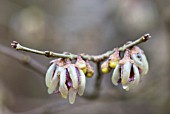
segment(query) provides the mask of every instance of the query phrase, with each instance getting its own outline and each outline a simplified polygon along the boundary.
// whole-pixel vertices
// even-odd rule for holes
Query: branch
[[[107,52],[100,55],[91,55],[81,54],[81,57],[84,59],[90,60],[91,61],[96,62],[97,66],[97,72],[98,72],[95,83],[94,87],[94,91],[90,94],[84,95],[84,98],[91,99],[95,99],[99,97],[99,92],[101,87],[100,84],[102,80],[102,75],[100,71],[100,62],[105,59],[109,57],[110,55],[114,53],[114,50],[110,50],[112,51],[107,51]],[[37,50],[22,46],[18,42],[14,41],[13,42],[12,44],[11,42],[11,46],[17,50],[20,50],[29,52],[41,55],[45,55],[47,57],[52,57],[65,58],[76,59],[78,55],[73,54],[68,52],[63,54],[57,53],[50,51],[41,51]],[[13,56],[19,60],[16,56],[21,56],[20,59],[21,61],[22,59],[23,63],[27,63],[32,68],[37,71],[41,73],[44,74],[45,70],[40,70],[39,68],[40,67],[34,64],[37,63],[33,61],[35,60],[31,60],[30,57],[24,55],[20,53],[16,54],[17,53],[13,53],[12,56]],[[136,40],[132,42],[128,42],[128,43],[119,48],[119,52],[120,51],[124,52],[127,48],[130,48],[134,46],[147,41],[151,36],[149,34],[145,34],[145,35]],[[6,49],[5,53],[10,51],[8,51]],[[9,53],[10,55],[12,54],[10,53]],[[41,72],[43,71],[43,73]],[[23,59],[24,58],[26,59]],[[33,62],[30,62],[31,61]]]
[[[11,44],[11,46],[17,50],[20,50],[29,52],[41,55],[45,55],[47,57],[65,58],[76,59],[78,55],[70,53],[64,54],[57,53],[50,51],[41,51],[33,49],[26,47],[23,46],[18,43],[19,42],[13,41]],[[85,59],[89,60],[90,61],[98,62],[103,60],[107,58],[112,54],[114,53],[114,50],[110,50],[112,51],[107,51],[106,53],[99,55],[91,55],[81,54],[82,58]],[[150,38],[152,37],[148,34],[146,34],[144,35],[138,39],[123,46],[119,48],[120,51],[124,51],[125,49],[130,48],[141,43],[145,42]]]
[[[23,53],[17,52],[15,51],[10,48],[4,46],[0,44],[0,53],[2,53],[8,56],[9,57],[11,57],[15,59],[28,67],[33,70],[41,74],[43,74],[43,75],[40,76],[44,76],[44,73],[45,73],[47,68],[32,58],[30,56],[22,54]]]

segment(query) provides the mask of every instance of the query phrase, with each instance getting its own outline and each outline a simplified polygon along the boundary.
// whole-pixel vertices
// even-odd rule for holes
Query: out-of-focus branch
[[[44,55],[48,57],[64,58],[76,59],[78,55],[73,54],[71,53],[63,54],[57,53],[50,51],[41,51],[33,49],[20,45],[18,42],[14,41],[11,44],[11,46],[17,50],[20,50],[29,52],[37,54]],[[90,61],[98,62],[103,60],[107,58],[112,54],[114,53],[114,50],[110,50],[112,51],[107,51],[106,53],[98,55],[93,55],[81,54],[81,57],[84,59],[86,59]],[[119,51],[124,51],[126,49],[134,46],[144,42],[148,40],[151,36],[148,34],[146,34],[144,35],[138,39],[123,46],[119,48]]]
[[[19,52],[15,51],[10,48],[7,47],[0,44],[0,53],[2,53],[8,56],[9,57],[11,57],[15,59],[21,63],[25,65],[31,69],[41,74],[44,74],[42,75],[40,76],[44,76],[44,75],[46,71],[46,67],[41,64],[29,56],[27,55],[25,55]]]
[[[100,94],[99,93],[101,88],[102,76],[103,78],[102,74],[103,75],[100,70],[100,63],[97,63],[97,76],[95,81],[93,93],[89,95],[85,95],[87,94],[83,95],[84,98],[89,99],[89,100],[98,98]]]

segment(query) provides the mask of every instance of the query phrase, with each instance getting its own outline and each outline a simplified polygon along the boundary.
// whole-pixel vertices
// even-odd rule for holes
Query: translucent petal
[[[112,77],[112,83],[117,86],[118,85],[118,81],[120,77],[120,64],[117,64],[113,72]]]
[[[140,76],[139,71],[136,65],[134,64],[133,64],[134,78],[134,80],[130,82],[126,85],[125,84],[123,88],[127,91],[130,89],[135,89],[133,88],[137,87],[137,85],[138,85],[140,80]]]
[[[70,65],[68,69],[70,75],[71,81],[72,79],[73,87],[74,89],[78,89],[78,79],[75,67],[74,65]]]
[[[66,69],[64,69],[61,71],[60,78],[60,83],[59,90],[63,98],[67,98],[68,90],[68,89],[65,83],[66,83]]]
[[[82,70],[79,70],[80,74],[80,82],[78,92],[79,95],[82,96],[84,92],[86,84],[86,80],[85,75]]]
[[[133,89],[138,86],[140,80],[140,76],[139,71],[136,65],[133,65],[134,75],[134,79],[129,85],[129,89]]]
[[[76,98],[77,90],[74,90],[74,88],[70,88],[69,91],[69,103],[72,104],[74,103]]]
[[[53,78],[51,84],[48,89],[48,93],[51,94],[54,92],[57,87],[59,80],[59,78],[61,70],[62,70],[64,69],[60,67],[59,66],[56,70]]]
[[[141,75],[142,76],[146,75],[148,73],[149,67],[147,59],[145,55],[146,54],[141,54],[141,58],[143,65],[143,67]]]
[[[134,76],[134,80],[131,82],[133,82],[132,86],[129,86],[129,88],[133,88],[137,86],[139,84],[140,78],[139,70],[136,65],[133,65]]]
[[[122,78],[121,82],[123,86],[124,85],[128,83],[130,75],[131,67],[132,64],[128,61],[129,62],[126,62],[123,66],[121,77]]]
[[[56,66],[54,62],[48,69],[46,73],[45,79],[45,83],[48,88],[51,84],[53,75],[53,74],[56,68]]]
[[[143,64],[141,60],[139,59],[141,58],[138,58],[137,54],[132,54],[131,56],[135,63],[138,67],[143,68]]]

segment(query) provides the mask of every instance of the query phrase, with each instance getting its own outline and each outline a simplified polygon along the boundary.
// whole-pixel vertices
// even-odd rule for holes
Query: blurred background
[[[0,114],[62,114],[71,113],[76,114],[80,113],[85,114],[108,114],[112,113],[117,114],[170,114],[170,78],[169,74],[170,66],[170,55],[169,53],[170,47],[168,43],[170,43],[170,0],[0,0],[0,82]],[[47,95],[47,89],[44,83],[44,78],[45,73],[39,73],[23,64],[7,54],[8,51],[11,55],[17,55],[16,51],[12,49],[13,53],[5,48],[3,48],[4,46],[10,48],[10,43],[15,40],[26,46],[41,50],[50,50],[61,53],[65,51],[75,53],[99,54],[122,45],[128,41],[136,39],[146,33],[150,33],[152,37],[149,41],[139,45],[144,50],[150,64],[150,71],[142,80],[138,87],[134,90],[126,92],[119,87],[115,87],[111,82],[111,73],[104,75],[101,85],[100,97],[96,99],[86,99],[82,97],[77,97],[75,104],[70,105],[67,100],[62,99],[60,95]],[[50,58],[25,52],[20,52],[27,55],[28,55],[43,65],[43,69],[48,69]],[[87,79],[86,93],[90,93],[93,91],[93,87],[95,76],[91,79]]]

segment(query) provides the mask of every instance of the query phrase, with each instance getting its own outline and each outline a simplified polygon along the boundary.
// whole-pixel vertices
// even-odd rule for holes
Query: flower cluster
[[[83,95],[85,89],[86,83],[86,77],[84,76],[91,77],[94,73],[94,72],[88,61],[85,62],[81,57],[82,56],[79,56],[75,64],[72,64],[70,60],[69,59],[65,59],[59,58],[51,61],[51,65],[48,69],[46,73],[45,83],[48,88],[48,92],[49,94],[56,93],[60,93],[62,97],[66,99],[67,97],[68,95],[69,97],[69,101],[72,105],[75,101],[77,93],[81,96]]]
[[[149,68],[147,59],[143,51],[139,47],[135,46],[130,49],[131,50],[127,49],[124,53],[124,55],[122,59],[120,57],[120,53],[118,49],[114,49],[114,53],[110,56],[108,60],[105,61],[101,66],[102,72],[104,73],[108,73],[113,67],[114,69],[112,76],[112,83],[117,86],[118,84],[122,84],[123,90],[124,88],[127,92],[130,89],[132,89],[137,86],[139,82],[141,77],[147,74]]]

